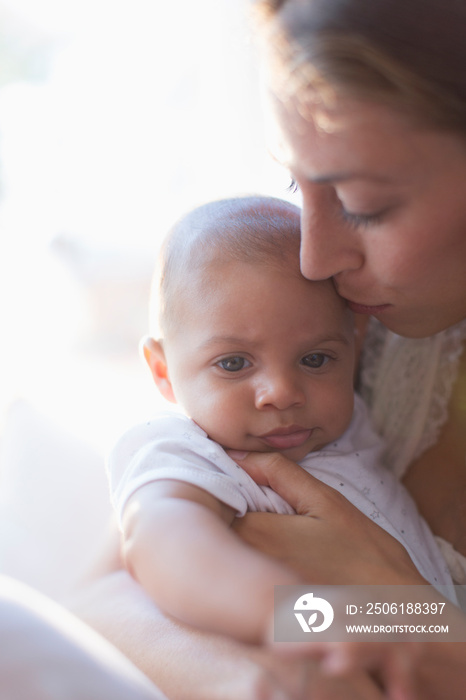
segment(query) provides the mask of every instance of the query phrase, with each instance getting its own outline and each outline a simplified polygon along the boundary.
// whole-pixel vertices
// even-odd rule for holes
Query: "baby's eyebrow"
[[[311,344],[318,346],[324,344],[328,342],[335,342],[342,343],[348,346],[351,342],[348,336],[343,333],[337,332],[333,334],[317,336],[309,339]]]
[[[246,343],[250,346],[256,344],[253,339],[235,336],[230,336],[214,335],[205,340],[204,342],[199,345],[198,349],[207,349],[213,346],[221,344],[235,346],[239,348]],[[306,336],[303,340],[308,346],[319,346],[328,343],[334,342],[350,345],[351,341],[348,336],[343,333],[336,332],[329,334],[322,334],[314,337]]]
[[[214,345],[223,344],[236,345],[240,345],[245,342],[245,338],[241,338],[236,336],[229,336],[215,335],[206,339],[204,342],[200,344],[199,349],[207,348]],[[247,342],[251,342],[250,340]]]

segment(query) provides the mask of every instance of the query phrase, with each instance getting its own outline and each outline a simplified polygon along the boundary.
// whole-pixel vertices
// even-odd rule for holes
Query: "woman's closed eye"
[[[354,202],[354,195],[346,193],[335,191],[336,199],[337,214],[343,222],[353,228],[359,228],[374,227],[384,222],[386,218],[390,216],[398,210],[401,204],[399,197],[395,199],[392,195],[384,195],[382,199],[379,194],[375,199],[374,196],[358,196],[359,206]],[[353,205],[349,204],[352,200]]]
[[[352,228],[362,228],[370,226],[375,226],[381,222],[386,212],[385,211],[370,213],[362,213],[350,212],[341,207],[341,216],[345,223],[349,224]]]
[[[371,226],[375,226],[381,223],[387,213],[391,207],[384,208],[378,211],[370,212],[353,212],[346,210],[337,194],[337,196],[339,207],[339,214],[345,223],[354,228],[363,228]],[[292,194],[297,193],[300,189],[296,180],[292,176],[290,183],[286,189]]]
[[[233,373],[238,372],[251,366],[251,364],[246,358],[239,356],[231,356],[222,359],[216,363],[216,365],[227,372]]]

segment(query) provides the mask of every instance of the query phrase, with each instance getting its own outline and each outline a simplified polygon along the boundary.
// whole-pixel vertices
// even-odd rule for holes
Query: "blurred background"
[[[288,174],[272,161],[266,150],[258,73],[247,0],[178,0],[175,4],[158,0],[0,0],[0,454],[0,568],[57,595],[70,584],[72,576],[62,564],[60,576],[49,570],[66,551],[86,550],[109,513],[103,459],[122,431],[152,415],[163,405],[138,354],[138,339],[147,332],[147,297],[158,246],[168,227],[186,210],[209,199],[252,192],[290,198]]]

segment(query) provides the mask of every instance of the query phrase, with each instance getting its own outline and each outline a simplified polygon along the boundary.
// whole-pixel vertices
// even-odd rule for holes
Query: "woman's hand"
[[[425,580],[421,577],[403,546],[395,539],[363,514],[337,491],[316,479],[299,466],[279,453],[250,453],[245,456],[230,452],[231,457],[259,484],[269,486],[283,497],[302,517],[270,514],[250,513],[234,522],[234,529],[248,544],[286,563],[301,575],[306,582],[318,584],[386,584],[426,584]]]

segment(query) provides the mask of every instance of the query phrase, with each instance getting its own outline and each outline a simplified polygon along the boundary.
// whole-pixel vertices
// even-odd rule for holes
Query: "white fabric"
[[[61,606],[29,587],[9,577],[0,576],[0,696],[3,700],[166,700],[165,696],[125,657],[105,640]]]
[[[179,480],[198,486],[233,508],[240,517],[248,511],[264,511],[293,514],[291,506],[269,487],[258,486],[225,452],[218,444],[210,440],[205,432],[191,420],[181,414],[164,413],[147,423],[134,428],[122,437],[109,459],[108,468],[112,501],[120,521],[129,498],[141,487],[156,480],[169,479]],[[382,443],[370,426],[366,408],[361,398],[356,395],[354,415],[350,427],[341,438],[317,452],[309,453],[300,464],[308,472],[339,491],[360,510],[403,544],[420,572],[430,583],[449,587],[451,598],[455,597],[447,567],[427,526],[418,513],[414,503],[400,483],[381,465],[380,458]]]
[[[382,461],[401,480],[409,465],[438,440],[441,429],[448,417],[448,405],[457,376],[460,358],[466,341],[466,320],[432,337],[421,339],[404,338],[389,331],[373,318],[368,329],[362,360],[361,392],[369,407],[374,427],[385,441],[386,447]],[[449,543],[437,536],[437,542],[447,562],[454,581],[458,584],[466,584],[466,558]]]

